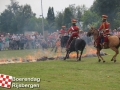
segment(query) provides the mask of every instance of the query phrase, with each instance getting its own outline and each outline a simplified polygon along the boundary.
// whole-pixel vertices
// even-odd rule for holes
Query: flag
[[[12,77],[12,76],[1,74],[0,75],[0,85],[1,87],[10,88],[11,87]]]

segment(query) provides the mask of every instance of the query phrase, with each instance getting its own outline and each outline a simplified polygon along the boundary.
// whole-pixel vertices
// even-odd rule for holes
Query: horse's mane
[[[94,28],[94,35],[99,35],[99,32],[97,28]]]
[[[87,34],[88,37],[92,36],[92,35],[96,33],[94,33],[95,31],[98,32],[97,28],[91,27]],[[94,32],[91,31],[94,30]],[[98,34],[97,32],[96,34]]]
[[[91,30],[99,30],[97,28],[93,27],[91,27]]]

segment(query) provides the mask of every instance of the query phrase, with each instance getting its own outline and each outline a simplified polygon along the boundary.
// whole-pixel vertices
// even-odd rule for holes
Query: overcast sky
[[[75,6],[82,5],[84,4],[87,8],[90,8],[91,5],[93,5],[94,0],[42,0],[43,10],[43,16],[46,17],[47,15],[48,9],[49,7],[53,7],[54,9],[55,14],[57,11],[61,11],[65,9],[67,7],[72,4],[75,4]],[[19,5],[23,5],[28,4],[31,6],[33,12],[37,14],[37,18],[40,14],[41,16],[41,0],[15,0],[19,2]],[[6,7],[6,5],[9,5],[10,4],[10,0],[0,0],[0,13],[4,11]]]

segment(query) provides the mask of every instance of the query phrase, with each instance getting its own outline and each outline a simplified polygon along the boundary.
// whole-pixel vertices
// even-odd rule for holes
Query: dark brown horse
[[[72,40],[70,45],[68,49],[67,50],[66,55],[64,59],[65,61],[68,57],[69,59],[69,54],[72,52],[76,51],[77,57],[77,61],[81,61],[81,57],[85,48],[86,44],[85,40],[78,38],[73,38],[73,40]],[[80,55],[79,56],[79,51],[81,51]]]
[[[113,35],[109,35],[108,38],[109,42],[105,44],[105,49],[111,48],[114,52],[115,50],[115,54],[112,58],[111,61],[112,61],[116,62],[116,58],[119,53],[120,39],[119,40],[118,36]],[[88,31],[87,36],[90,36],[88,37],[93,36],[93,40],[94,38],[95,43],[97,43],[97,39],[99,35],[99,34],[98,30],[92,27],[90,27],[92,28]],[[97,51],[97,53],[96,53],[98,57],[98,61],[100,62],[102,58],[103,62],[105,62],[105,61],[101,55],[100,56],[100,52],[102,49],[101,45],[100,45],[96,47]]]

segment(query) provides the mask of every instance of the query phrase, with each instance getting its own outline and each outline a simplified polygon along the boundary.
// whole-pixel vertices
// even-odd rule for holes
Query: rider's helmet
[[[76,23],[77,21],[78,20],[72,19],[72,23]]]
[[[62,28],[66,28],[66,26],[62,26]]]
[[[106,15],[102,15],[102,20],[106,20],[108,16]]]

